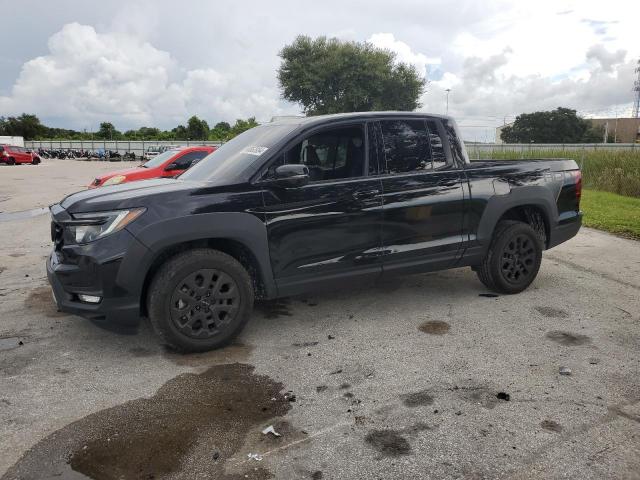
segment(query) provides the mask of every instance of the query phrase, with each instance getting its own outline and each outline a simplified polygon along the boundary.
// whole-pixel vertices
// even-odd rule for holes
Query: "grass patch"
[[[584,212],[583,225],[603,230],[624,236],[640,240],[640,198],[636,198],[619,195],[612,193],[585,189],[582,193],[581,202],[581,208]]]

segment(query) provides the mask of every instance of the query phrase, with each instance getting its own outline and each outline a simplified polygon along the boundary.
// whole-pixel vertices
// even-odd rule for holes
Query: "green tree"
[[[255,119],[255,117],[251,117],[246,120],[237,119],[234,125],[231,127],[226,136],[225,139],[228,140],[236,136],[245,131],[258,126],[258,122]]]
[[[188,119],[187,127],[187,131],[188,139],[203,140],[207,140],[209,132],[209,127],[206,121],[200,119],[195,115]]]
[[[17,136],[21,136],[28,141],[39,137],[46,133],[47,128],[40,121],[36,115],[24,113],[17,117],[0,118],[0,135]]]
[[[231,128],[230,124],[226,122],[218,122],[209,132],[209,140],[225,140]]]
[[[400,110],[411,111],[420,106],[419,99],[426,87],[426,82],[418,73],[414,66],[396,62],[395,54],[387,50],[379,49],[368,43],[344,42],[334,38],[319,37],[315,39],[305,36],[298,36],[293,43],[284,47],[278,55],[283,59],[277,74],[283,98],[301,104],[305,113],[312,115],[353,111]]]
[[[602,142],[604,132],[593,128],[590,122],[578,116],[575,110],[560,107],[551,111],[543,111],[519,115],[513,124],[502,129],[501,138],[505,143],[587,143]]]
[[[169,139],[182,140],[187,140],[189,136],[188,132],[186,127],[182,125],[178,125],[178,126],[171,130],[171,134]]]
[[[122,134],[115,127],[112,123],[108,122],[102,122],[100,124],[98,132],[96,132],[96,137],[100,139],[111,140],[116,140],[121,138]]]

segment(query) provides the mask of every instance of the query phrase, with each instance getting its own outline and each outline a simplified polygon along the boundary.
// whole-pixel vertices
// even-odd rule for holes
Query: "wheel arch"
[[[245,267],[252,277],[256,298],[273,298],[277,296],[277,290],[272,271],[268,247],[266,226],[258,216],[249,213],[215,212],[211,213],[195,214],[158,221],[156,217],[149,225],[132,223],[137,229],[130,230],[136,240],[135,245],[128,249],[118,274],[117,282],[140,298],[141,310],[146,314],[146,297],[151,280],[160,266],[168,259],[184,251],[195,248],[208,248],[221,251],[233,257]]]
[[[488,248],[497,225],[500,221],[505,219],[521,221],[530,225],[539,233],[543,241],[544,248],[548,247],[551,230],[557,221],[557,206],[550,190],[539,186],[523,187],[513,190],[509,195],[492,197],[488,202],[478,228],[477,240],[484,246],[484,251]]]
[[[146,300],[150,284],[161,266],[170,259],[183,252],[199,248],[203,248],[220,251],[232,257],[244,266],[251,277],[256,299],[269,297],[267,282],[262,269],[258,260],[251,250],[244,244],[237,240],[226,238],[204,238],[169,245],[155,254],[146,272],[140,293],[140,303],[141,315],[145,316],[148,314]]]

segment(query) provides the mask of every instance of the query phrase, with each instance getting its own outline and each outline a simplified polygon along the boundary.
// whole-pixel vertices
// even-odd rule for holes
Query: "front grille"
[[[63,243],[63,227],[55,222],[51,221],[51,238],[54,244],[55,250],[59,251],[62,247]]]

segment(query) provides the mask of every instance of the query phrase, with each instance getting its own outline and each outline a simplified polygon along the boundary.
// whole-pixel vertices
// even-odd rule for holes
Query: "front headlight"
[[[147,209],[144,208],[137,208],[133,209],[106,212],[97,212],[73,214],[73,219],[64,223],[65,243],[84,244],[98,239],[119,231],[136,219]]]
[[[126,178],[124,175],[119,175],[111,177],[104,182],[102,186],[115,185],[123,182]]]

